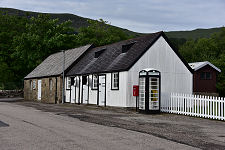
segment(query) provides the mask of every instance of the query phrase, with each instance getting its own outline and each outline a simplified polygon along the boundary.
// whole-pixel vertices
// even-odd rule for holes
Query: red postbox
[[[133,85],[133,96],[139,96],[139,86],[137,85]]]

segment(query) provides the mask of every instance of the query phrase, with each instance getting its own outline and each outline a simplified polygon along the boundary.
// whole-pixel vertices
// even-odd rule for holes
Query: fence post
[[[223,118],[225,121],[225,98],[223,98]]]
[[[218,114],[218,119],[221,120],[221,116],[220,107],[221,98],[219,96],[218,99],[218,110],[215,111],[219,111],[218,112],[217,116]]]
[[[207,96],[208,108],[207,106],[208,110],[207,108],[207,115],[208,113],[207,117],[209,118],[210,116],[208,115],[210,115],[209,111],[210,113],[210,108],[209,103],[210,105],[209,96]]]
[[[207,96],[204,96],[204,117],[207,118],[207,111],[206,113],[207,107]]]

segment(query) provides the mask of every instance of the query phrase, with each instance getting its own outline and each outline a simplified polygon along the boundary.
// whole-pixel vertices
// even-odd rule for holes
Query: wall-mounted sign
[[[147,72],[140,72],[139,75],[147,75]]]
[[[148,75],[159,75],[159,72],[148,72]]]

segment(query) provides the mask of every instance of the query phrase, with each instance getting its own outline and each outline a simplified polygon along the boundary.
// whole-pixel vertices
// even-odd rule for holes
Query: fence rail
[[[167,101],[162,101],[161,104],[161,111],[163,112],[180,114],[194,116],[206,118],[208,118],[220,120],[225,120],[225,98],[220,97],[208,96],[197,95],[187,94],[175,93],[171,93],[170,99]]]

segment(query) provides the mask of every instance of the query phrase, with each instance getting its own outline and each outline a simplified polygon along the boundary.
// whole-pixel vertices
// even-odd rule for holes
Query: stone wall
[[[24,99],[27,100],[40,101],[46,103],[59,103],[61,102],[62,88],[62,81],[61,77],[51,77],[47,78],[33,79],[24,80]],[[41,100],[38,100],[38,80],[40,80],[42,81],[41,86]],[[52,80],[52,85],[50,89],[50,86],[50,80]]]

